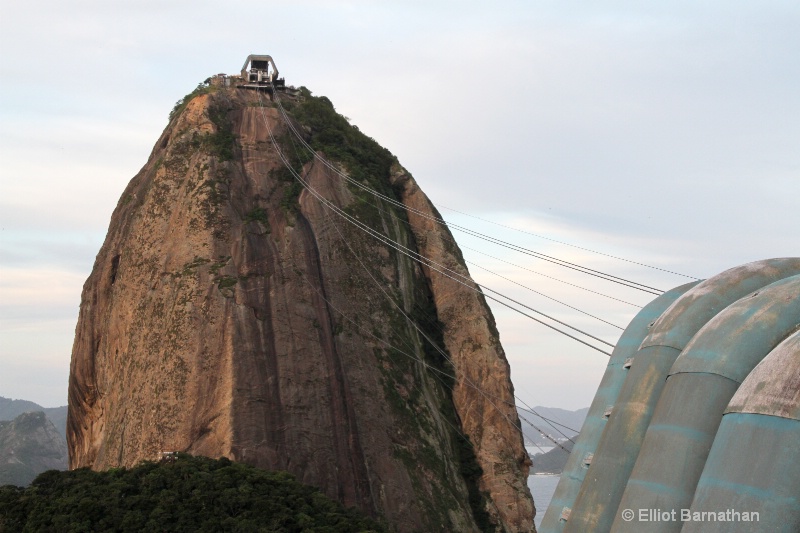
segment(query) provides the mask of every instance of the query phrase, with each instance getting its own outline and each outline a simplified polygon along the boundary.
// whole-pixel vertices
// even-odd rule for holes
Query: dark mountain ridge
[[[66,433],[67,405],[51,408],[45,408],[34,402],[26,400],[7,398],[0,396],[0,421],[7,421],[12,420],[21,414],[27,412],[44,412],[47,417],[66,440]]]

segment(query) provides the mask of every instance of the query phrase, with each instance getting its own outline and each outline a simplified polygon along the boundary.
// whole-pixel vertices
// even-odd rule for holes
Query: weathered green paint
[[[565,528],[564,532],[609,531],[620,499],[656,403],[648,400],[659,395],[664,383],[664,377],[680,352],[675,348],[664,346],[651,346],[639,350],[620,393],[618,402],[601,436],[596,453],[588,470],[574,507]]]
[[[618,340],[578,438],[564,468],[558,485],[539,529],[540,533],[561,533],[566,522],[560,519],[563,508],[572,508],[587,470],[584,461],[587,454],[594,453],[603,430],[608,419],[604,414],[608,408],[614,406],[628,371],[624,366],[626,360],[634,355],[655,320],[679,297],[699,282],[693,282],[675,288],[662,294],[640,310],[630,323]]]
[[[654,326],[653,331],[644,342],[642,346],[657,345],[671,346],[682,350],[701,327],[728,305],[774,282],[800,273],[800,258],[780,258],[754,262],[729,269],[703,282],[681,298],[668,310],[662,315]]]
[[[664,512],[679,512],[690,505],[699,479],[725,410],[741,383],[754,367],[800,324],[800,274],[776,282],[740,299],[726,308],[705,325],[692,339],[673,366],[646,433],[642,447],[619,505],[619,509],[658,509]],[[681,531],[680,521],[625,521],[618,514],[612,528],[613,533],[657,532],[664,533]]]
[[[771,284],[735,302],[706,325],[692,340],[670,371],[671,377],[681,373],[705,372],[717,374],[741,383],[761,360],[800,325],[800,275],[795,275]]]
[[[633,364],[620,392],[618,403],[602,434],[595,454],[564,530],[568,533],[609,532],[618,512],[619,504],[668,374],[677,357],[699,330],[712,318],[730,304],[751,293],[774,282],[800,273],[800,258],[783,258],[756,262],[730,269],[699,284],[679,298],[657,320],[635,356]]]
[[[695,493],[689,512],[725,512],[729,509],[741,512],[758,512],[758,521],[747,522],[741,521],[682,521],[681,533],[751,533],[756,532],[795,533],[800,530],[800,460],[800,421],[758,414],[732,413],[724,416]]]
[[[728,405],[696,489],[690,512],[718,512],[732,509],[741,512],[758,512],[758,522],[685,522],[681,531],[686,533],[705,532],[748,533],[754,531],[793,533],[800,531],[800,428],[800,332],[795,332],[771,352],[746,378]]]
[[[626,486],[619,509],[657,509],[667,511],[689,507],[703,464],[713,442],[722,413],[739,384],[715,375],[687,374],[670,389],[669,398],[681,401],[670,401],[664,404],[660,401],[648,428],[642,448]],[[680,531],[680,523],[670,521],[656,522],[624,521],[618,513],[610,531],[645,532]],[[690,414],[702,409],[718,413],[716,422],[711,428],[703,416],[694,417]],[[665,388],[662,399],[669,394]],[[671,384],[671,378],[667,383],[668,388]]]
[[[800,332],[795,332],[770,353],[747,377],[729,404],[726,413],[749,413],[780,417],[800,421]]]

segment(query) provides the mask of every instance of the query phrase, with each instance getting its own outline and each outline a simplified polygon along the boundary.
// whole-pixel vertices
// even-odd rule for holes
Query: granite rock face
[[[126,188],[113,214],[107,236],[83,290],[71,365],[67,432],[71,466],[101,469],[157,459],[160,452],[177,450],[212,457],[227,457],[268,469],[286,470],[344,503],[385,519],[396,531],[533,531],[533,506],[526,484],[529,462],[523,446],[508,367],[491,314],[482,295],[433,271],[356,227],[368,226],[411,250],[469,276],[449,231],[422,215],[439,215],[411,177],[388,152],[337,117],[326,98],[281,96],[295,126],[313,146],[328,145],[328,156],[360,181],[416,211],[407,211],[363,192],[308,155],[291,135],[279,108],[267,96],[231,87],[193,94],[177,109],[144,167]],[[302,175],[306,190],[286,170],[282,157]],[[340,153],[335,132],[346,132]],[[358,138],[359,148],[347,148],[348,139]]]

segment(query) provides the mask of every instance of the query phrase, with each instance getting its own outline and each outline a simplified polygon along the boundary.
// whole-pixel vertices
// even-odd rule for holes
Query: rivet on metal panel
[[[571,513],[571,508],[567,507],[563,507],[562,510],[560,517],[560,520],[567,521],[568,521]]]
[[[632,363],[634,359],[633,357],[626,359],[623,365],[623,368],[629,369],[632,365]]]
[[[610,405],[606,407],[606,408],[603,415],[604,418],[609,418],[613,410],[613,405]]]

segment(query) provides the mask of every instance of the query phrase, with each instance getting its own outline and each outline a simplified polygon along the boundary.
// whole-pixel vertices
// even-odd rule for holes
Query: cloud
[[[25,328],[31,317],[56,315],[61,316],[66,308],[70,309],[68,315],[77,318],[77,309],[80,302],[80,290],[87,275],[51,268],[4,268],[0,285],[0,315],[4,321],[22,325],[17,327]]]
[[[3,370],[0,374],[0,390],[4,396],[32,400],[45,406],[58,406],[66,404],[67,383],[71,347],[77,318],[81,287],[86,275],[52,269],[15,269],[4,265],[0,274],[0,365]]]
[[[146,160],[175,102],[213,72],[236,72],[248,53],[271,53],[287,82],[329,96],[339,111],[398,156],[436,203],[569,242],[703,278],[745,261],[793,254],[800,214],[796,204],[800,166],[800,65],[798,61],[800,8],[788,2],[730,3],[550,2],[303,1],[290,3],[229,1],[59,2],[47,0],[35,4],[7,3],[0,18],[0,210],[0,258],[3,322],[0,361],[14,360],[22,377],[25,363],[15,358],[17,347],[43,354],[65,373],[80,292],[121,191]],[[593,396],[604,358],[496,307],[500,331],[519,386],[532,391],[531,404],[570,406]],[[500,237],[664,289],[684,280],[442,211],[446,218]],[[631,315],[630,308],[466,250],[465,256],[510,278],[622,325]],[[644,303],[649,299],[455,234],[460,243],[546,273]],[[591,320],[471,267],[476,278],[588,328]],[[33,363],[27,376],[44,370]]]

